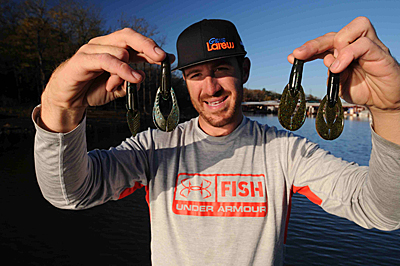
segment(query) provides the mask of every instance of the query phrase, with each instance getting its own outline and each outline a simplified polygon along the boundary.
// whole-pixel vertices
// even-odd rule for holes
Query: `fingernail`
[[[131,72],[133,77],[138,80],[141,80],[142,76],[138,73],[133,71]]]
[[[337,49],[334,49],[334,57],[337,58],[338,54],[338,53]]]
[[[330,70],[337,70],[338,69],[340,65],[340,61],[336,59],[330,67]]]
[[[155,47],[154,50],[158,55],[163,55],[164,53],[164,52],[161,48],[157,47]]]
[[[301,51],[306,50],[306,46],[305,45],[301,45],[303,46],[297,48],[298,51]]]

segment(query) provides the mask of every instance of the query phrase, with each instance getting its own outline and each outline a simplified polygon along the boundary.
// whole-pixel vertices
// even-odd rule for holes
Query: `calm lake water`
[[[29,131],[14,143],[6,142],[0,143],[0,157],[1,161],[0,174],[2,181],[0,188],[0,197],[2,204],[0,224],[0,245],[3,261],[12,265],[150,265],[150,232],[148,212],[144,190],[140,190],[122,200],[83,211],[65,211],[56,209],[44,200],[36,181],[33,162],[33,134]],[[400,265],[400,231],[386,232],[364,229],[344,219],[325,213],[320,207],[309,202],[305,197],[295,194],[289,227],[286,254],[286,263],[290,265]],[[306,137],[345,160],[353,161],[361,165],[368,165],[371,147],[369,124],[368,120],[346,120],[344,132],[336,141],[323,141],[316,132],[313,119],[308,118],[305,124],[297,133]],[[125,124],[88,122],[88,148],[106,148],[117,145],[130,134]],[[250,116],[254,120],[281,128],[275,116]]]
[[[305,197],[298,194],[294,194],[288,232],[286,252],[286,264],[291,265],[400,265],[400,230],[385,232],[373,229],[369,230],[360,227],[346,219],[334,216],[325,212],[318,206],[312,203]],[[367,118],[363,119],[351,117],[345,121],[345,125],[342,135],[334,141],[328,141],[321,139],[315,129],[315,118],[307,118],[306,123],[295,133],[306,137],[338,157],[363,165],[369,165],[371,142],[370,122]],[[282,129],[276,116],[251,116],[252,119]]]

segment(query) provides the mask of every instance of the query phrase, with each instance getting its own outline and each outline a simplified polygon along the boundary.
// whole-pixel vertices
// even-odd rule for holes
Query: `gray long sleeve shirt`
[[[366,228],[374,227],[383,230],[394,230],[400,228],[400,146],[385,140],[372,131],[373,147],[369,167],[362,167],[335,157],[307,140],[285,131],[259,124],[245,117],[239,127],[228,136],[220,137],[207,136],[199,127],[197,118],[179,125],[173,132],[167,133],[150,129],[124,141],[117,147],[105,150],[86,151],[85,119],[75,130],[65,134],[47,132],[36,125],[37,131],[35,142],[35,162],[38,181],[44,197],[56,207],[67,209],[84,209],[124,197],[140,187],[145,186],[150,210],[152,239],[151,244],[153,265],[283,265],[284,239],[292,192],[300,192],[328,212],[349,219]],[[40,111],[40,106],[34,110],[33,117],[35,122]]]

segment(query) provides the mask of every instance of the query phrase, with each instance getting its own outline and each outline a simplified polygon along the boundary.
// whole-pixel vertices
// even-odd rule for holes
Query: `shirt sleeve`
[[[35,169],[38,182],[42,193],[46,200],[58,208],[67,209],[86,209],[106,202],[110,200],[116,200],[124,196],[127,190],[131,192],[135,189],[147,185],[147,171],[148,167],[146,150],[137,139],[130,138],[117,147],[106,150],[94,150],[87,153],[86,138],[86,118],[73,130],[67,133],[55,133],[49,132],[39,127],[37,121],[40,116],[40,105],[34,109],[32,116],[36,129],[34,149]]]
[[[365,228],[376,228],[382,230],[397,230],[400,226],[400,146],[383,139],[372,130],[372,151],[369,166],[360,166],[355,163],[347,162],[320,148],[315,144],[303,139],[294,137],[289,139],[291,149],[290,156],[289,174],[293,182],[293,191],[305,195],[313,202],[319,205],[327,212],[350,220]]]

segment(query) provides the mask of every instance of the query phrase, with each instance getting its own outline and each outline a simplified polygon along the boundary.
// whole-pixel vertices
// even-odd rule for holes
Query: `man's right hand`
[[[123,85],[125,80],[134,83],[140,83],[144,77],[143,71],[134,70],[127,64],[130,62],[139,62],[144,61],[152,63],[160,64],[166,55],[164,51],[160,49],[154,41],[130,29],[124,29],[105,36],[94,38],[87,44],[81,47],[74,56],[60,65],[53,73],[42,95],[41,117],[40,126],[50,131],[63,133],[68,132],[75,128],[81,122],[87,106],[94,106],[103,105],[117,98],[125,96],[126,92]]]

